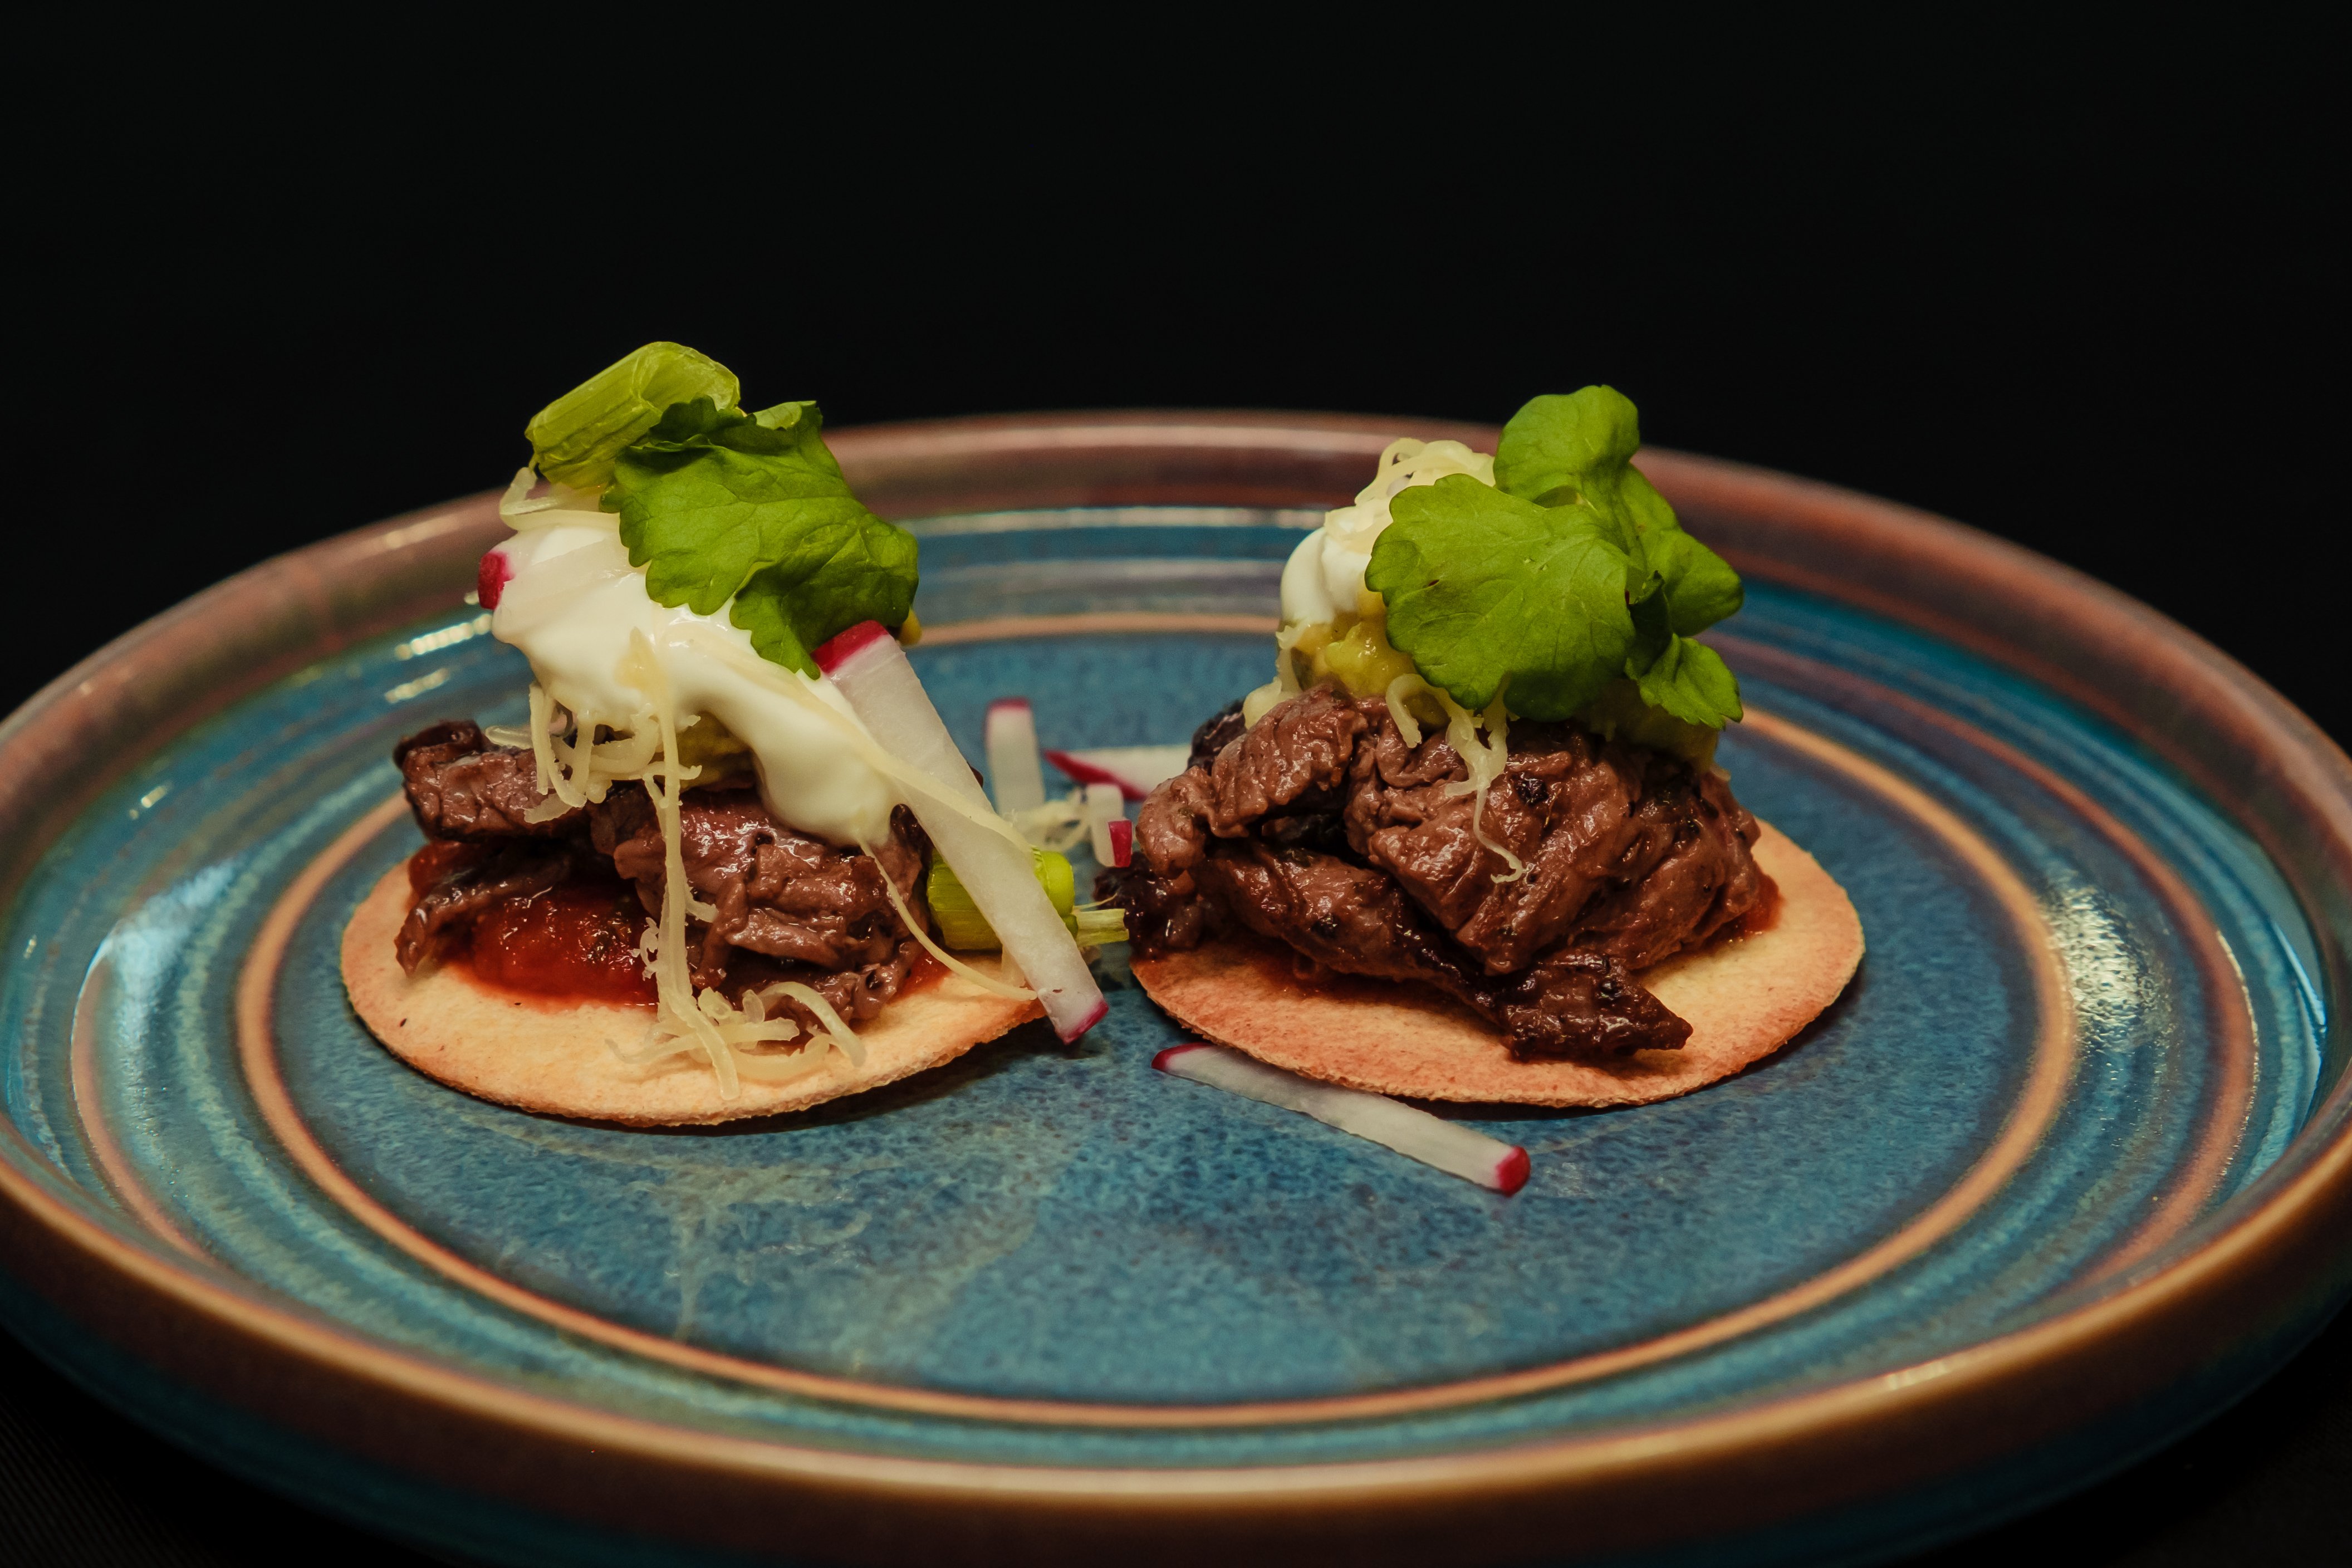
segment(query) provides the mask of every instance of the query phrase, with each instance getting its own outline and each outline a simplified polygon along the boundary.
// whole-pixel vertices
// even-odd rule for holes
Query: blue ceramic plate
[[[1243,1554],[1510,1560],[1869,1557],[1983,1523],[2128,1459],[2239,1393],[2312,1330],[2346,1288],[2347,1148],[2340,996],[2351,842],[2345,759],[2242,671],[2144,609],[2020,551],[1879,502],[1661,453],[1644,464],[1691,524],[1748,573],[1748,607],[1718,637],[1753,709],[1721,751],[1743,800],[1811,851],[1853,894],[1870,951],[1846,996],[1776,1058],[1685,1100],[1606,1113],[1445,1110],[1529,1150],[1533,1179],[1506,1199],[1286,1113],[1152,1072],[1176,1031],[1111,961],[1109,1020],[1070,1049],[1034,1025],[940,1071],[809,1113],[691,1132],[633,1131],[530,1116],[448,1091],[381,1050],[343,1000],[336,942],[362,893],[419,841],[396,800],[392,741],[443,715],[516,721],[526,668],[459,595],[499,525],[487,500],[365,531],[260,567],[111,647],[15,717],[0,742],[7,910],[0,1226],[12,1325],[106,1397],[216,1460],[381,1529],[500,1561],[884,1560]],[[1050,747],[1168,742],[1265,675],[1278,568],[1317,506],[1346,499],[1392,430],[1374,421],[1203,416],[909,426],[844,435],[842,459],[881,510],[923,520],[920,673],[971,754],[991,698],[1027,695]]]

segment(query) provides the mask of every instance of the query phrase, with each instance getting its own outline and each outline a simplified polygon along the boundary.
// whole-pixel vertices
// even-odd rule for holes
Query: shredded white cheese
[[[1384,692],[1384,699],[1393,723],[1408,746],[1416,748],[1422,743],[1423,732],[1418,720],[1410,710],[1409,701],[1415,694],[1434,694],[1419,674],[1401,675],[1391,682]]]
[[[593,739],[600,720],[593,711],[572,715],[569,745],[553,733],[554,703],[536,683],[530,692],[530,742],[547,798],[527,815],[539,821],[607,796],[612,784],[625,780],[640,783],[652,801],[664,845],[664,893],[660,913],[641,939],[640,956],[656,988],[656,1017],[638,1047],[614,1049],[631,1065],[646,1066],[683,1053],[699,1053],[716,1075],[721,1100],[735,1100],[745,1077],[766,1082],[788,1081],[818,1069],[830,1049],[838,1049],[856,1068],[865,1054],[853,1031],[812,987],[790,982],[746,995],[740,1008],[716,991],[693,986],[685,927],[688,918],[715,919],[717,908],[696,899],[685,869],[680,793],[701,770],[675,764],[679,724],[666,674],[644,632],[636,631],[618,675],[643,695],[646,706],[612,727],[617,733],[601,743]],[[787,995],[804,1005],[826,1026],[787,1059],[749,1048],[793,1041],[802,1031],[791,1017],[768,1017],[767,1005]]]
[[[1447,740],[1468,767],[1469,779],[1447,784],[1447,795],[1474,795],[1472,832],[1481,846],[1504,859],[1510,870],[1493,876],[1495,883],[1515,882],[1526,874],[1526,863],[1508,847],[1486,835],[1482,819],[1484,800],[1490,785],[1504,775],[1507,762],[1507,716],[1500,696],[1483,715],[1474,715],[1441,689],[1430,689],[1448,715]],[[1478,733],[1481,725],[1486,733],[1483,740]]]

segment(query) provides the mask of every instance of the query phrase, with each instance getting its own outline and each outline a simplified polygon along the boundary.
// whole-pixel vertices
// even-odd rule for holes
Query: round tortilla
[[[815,1072],[783,1084],[742,1080],[737,1099],[721,1100],[713,1070],[698,1057],[683,1055],[640,1068],[624,1064],[610,1044],[635,1045],[653,1016],[641,1005],[530,999],[482,984],[466,965],[437,965],[412,978],[394,957],[394,937],[412,902],[404,864],[389,871],[357,910],[343,936],[341,968],[352,1005],[371,1030],[396,1057],[446,1084],[480,1098],[536,1112],[644,1126],[711,1123],[796,1110],[887,1084],[946,1062],[1043,1013],[1038,1003],[994,997],[952,973],[900,996],[856,1033],[867,1059],[856,1069],[835,1050]],[[989,973],[994,960],[980,959],[973,966]]]
[[[1228,938],[1196,950],[1132,962],[1132,971],[1147,993],[1181,1023],[1207,1038],[1309,1078],[1381,1093],[1432,1100],[1594,1107],[1643,1103],[1679,1096],[1727,1078],[1778,1050],[1830,1005],[1854,973],[1864,950],[1861,924],[1844,890],[1805,852],[1767,824],[1753,853],[1778,886],[1779,900],[1769,926],[1656,964],[1640,974],[1643,984],[1693,1028],[1682,1048],[1596,1060],[1517,1060],[1508,1053],[1507,1037],[1468,1010],[1419,986],[1348,978],[1328,988],[1307,988],[1290,978],[1286,955]]]

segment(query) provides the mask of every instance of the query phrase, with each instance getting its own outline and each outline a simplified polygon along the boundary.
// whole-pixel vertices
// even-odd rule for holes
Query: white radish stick
[[[986,764],[998,813],[1007,816],[1043,805],[1045,796],[1032,708],[1026,699],[1012,698],[992,701],[986,711],[983,732]]]
[[[1315,1081],[1265,1064],[1228,1047],[1192,1043],[1159,1052],[1152,1064],[1160,1070],[1303,1114],[1444,1171],[1507,1195],[1519,1190],[1528,1180],[1531,1166],[1525,1150],[1380,1095]]]
[[[1082,810],[1097,865],[1109,866],[1116,864],[1110,834],[1112,821],[1127,824],[1123,794],[1118,786],[1110,784],[1090,784],[1084,786]]]
[[[1191,749],[1186,744],[1097,749],[1078,752],[1046,750],[1044,757],[1076,783],[1086,784],[1100,783],[1117,785],[1128,800],[1146,799],[1156,785],[1186,771]]]
[[[1064,1041],[1075,1040],[1108,1011],[1080,949],[1040,885],[1029,849],[1005,830],[898,643],[879,623],[866,621],[836,636],[815,650],[814,658],[882,748],[926,776],[940,791],[938,798],[915,790],[907,803],[1002,943],[1004,955],[1021,971]]]

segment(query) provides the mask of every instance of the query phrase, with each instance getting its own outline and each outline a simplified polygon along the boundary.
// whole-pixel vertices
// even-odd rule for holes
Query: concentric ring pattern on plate
[[[1850,993],[1790,1048],[1742,1077],[1679,1101],[1603,1113],[1447,1111],[1529,1149],[1531,1184],[1505,1200],[1299,1119],[1152,1073],[1151,1054],[1177,1036],[1113,962],[1109,1021],[1071,1049],[1034,1026],[944,1070],[813,1113],[709,1131],[629,1132],[519,1114],[439,1088],[379,1049],[346,1007],[335,970],[340,928],[366,889],[419,841],[394,800],[393,739],[443,715],[517,718],[525,668],[459,603],[310,662],[156,748],[78,814],[22,880],[6,925],[7,1112],[15,1131],[71,1191],[189,1268],[482,1386],[716,1438],[962,1465],[1199,1469],[1423,1460],[1662,1429],[1921,1373],[2114,1297],[2197,1242],[2296,1144],[2331,1084],[2323,938],[2247,825],[2131,731],[1949,636],[1762,573],[1719,642],[1755,710],[1721,752],[1741,799],[1812,851],[1853,895],[1871,946]],[[971,753],[989,699],[1028,695],[1048,746],[1167,742],[1265,675],[1276,576],[1309,511],[1160,503],[964,513],[925,521],[922,676]]]

